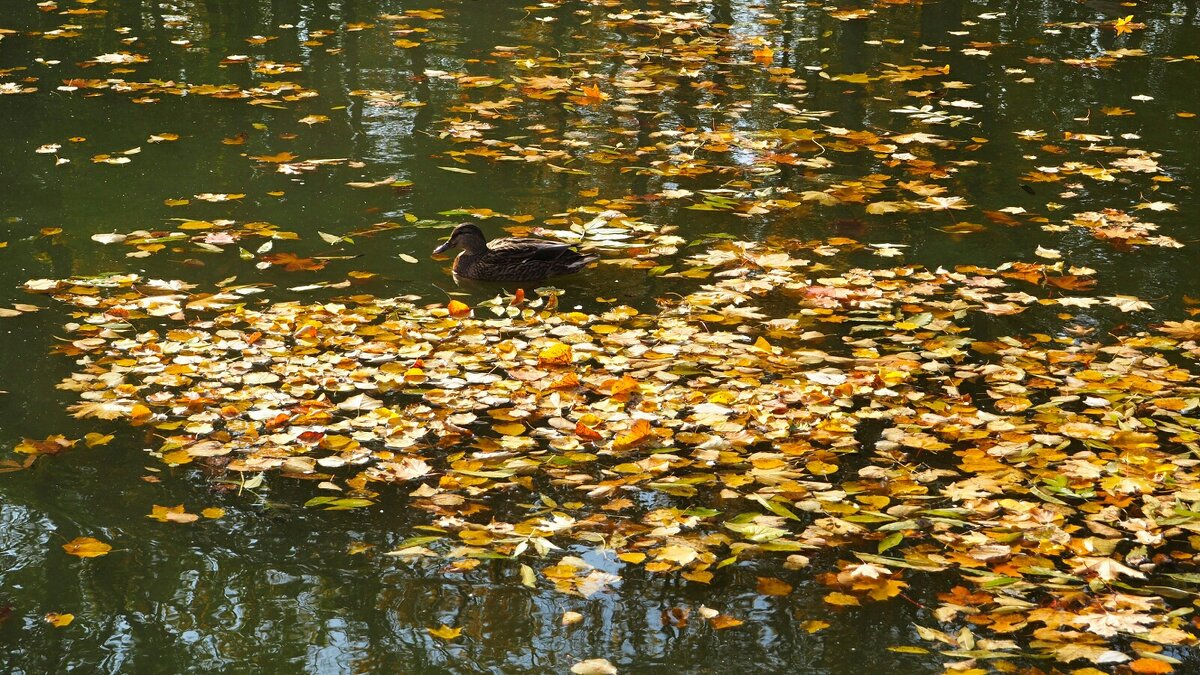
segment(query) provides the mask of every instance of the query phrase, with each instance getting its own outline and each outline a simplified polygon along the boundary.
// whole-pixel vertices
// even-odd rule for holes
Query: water
[[[403,562],[383,555],[422,523],[397,490],[368,510],[337,513],[304,509],[312,487],[276,479],[266,496],[212,489],[201,469],[167,469],[141,452],[158,444],[139,429],[71,418],[64,409],[74,398],[54,386],[74,369],[69,359],[47,354],[72,318],[67,309],[18,289],[27,279],[132,272],[209,286],[223,280],[264,284],[269,299],[325,297],[335,292],[287,289],[367,271],[353,292],[481,301],[500,291],[495,284],[458,285],[428,253],[464,209],[488,209],[552,227],[571,210],[619,208],[653,223],[675,225],[685,240],[720,231],[744,239],[846,237],[905,246],[903,260],[932,266],[1032,261],[1036,246],[1059,249],[1070,264],[1097,269],[1098,295],[1136,294],[1156,309],[1127,316],[1108,306],[1077,313],[1077,322],[1110,331],[1181,317],[1200,280],[1190,247],[1123,250],[1082,233],[1042,231],[1075,213],[1164,201],[1176,210],[1136,212],[1165,234],[1194,247],[1197,120],[1176,113],[1199,113],[1196,3],[1178,2],[1126,9],[1115,4],[942,2],[878,7],[871,18],[841,21],[820,6],[778,2],[564,2],[533,6],[507,0],[430,0],[424,3],[98,0],[41,11],[32,3],[6,3],[0,10],[0,69],[37,92],[0,96],[4,239],[0,300],[42,305],[41,312],[2,320],[0,423],[5,440],[115,431],[112,444],[41,459],[29,470],[0,476],[0,618],[0,667],[9,672],[563,672],[579,660],[603,656],[626,672],[857,672],[873,667],[898,672],[941,672],[942,657],[885,652],[887,646],[918,643],[911,624],[931,624],[926,607],[943,582],[916,576],[908,598],[842,612],[827,606],[810,572],[781,571],[776,561],[746,561],[721,572],[709,586],[626,568],[618,588],[586,600],[522,584],[516,564],[492,559],[466,574],[446,573],[441,562]],[[97,244],[93,233],[176,230],[183,220],[266,222],[300,237],[274,241],[274,251],[338,257],[317,273],[259,269],[236,250],[255,251],[267,239],[248,237],[216,254],[173,242],[147,257],[128,257],[130,246]],[[766,131],[830,128],[898,134],[922,131],[953,140],[954,149],[920,146],[933,168],[889,161],[885,152],[840,147],[826,134],[821,154],[802,142],[779,151],[833,160],[829,166],[768,162],[749,145],[725,152],[698,150],[686,136],[716,130],[769,143]],[[565,303],[595,308],[598,295],[651,311],[656,297],[682,290],[689,282],[605,265],[562,283]],[[1121,173],[1112,182],[1074,175],[1058,183],[1031,180],[1037,166],[1113,161],[1063,133],[1110,135],[1115,143],[1158,153],[1159,174]],[[455,73],[503,81],[584,71],[615,99],[599,105],[540,100],[518,87],[465,87]],[[974,206],[964,211],[866,215],[863,203],[913,198],[896,181],[931,180]],[[750,209],[754,201],[822,189],[882,173],[880,193],[833,206]],[[263,86],[293,81],[317,97],[220,100],[176,85]],[[688,48],[672,42],[671,24],[611,18],[624,8],[695,14],[716,27],[678,33]],[[182,526],[148,520],[152,504],[225,507],[221,520]],[[822,77],[891,71],[886,64],[950,68],[944,75],[861,84]],[[82,534],[115,543],[117,551],[91,561],[65,556],[59,545]],[[159,83],[148,92],[56,88],[73,77]],[[923,105],[972,118],[956,126],[920,124],[894,109]],[[290,175],[251,157],[281,154],[338,161]],[[684,208],[702,201],[701,189],[730,189],[741,214]],[[1147,27],[1119,37],[1111,28],[1047,26],[1111,20],[1132,11]],[[992,318],[996,331],[1058,331],[1053,319]],[[703,604],[744,620],[742,627],[715,632],[696,613]],[[796,590],[784,598],[755,593],[755,577],[783,576]],[[454,119],[494,124],[482,134],[500,145],[454,140],[468,129]],[[663,93],[646,97],[612,85],[622,78],[648,78]],[[361,233],[384,221],[401,225],[331,246],[316,235]],[[123,50],[150,58],[125,67],[86,61]],[[538,160],[499,161],[463,152],[485,147]],[[463,628],[462,639],[444,643],[426,631],[443,624]],[[74,624],[58,630],[41,621],[46,612],[75,613]],[[749,52],[771,46],[771,66],[795,71],[772,75]],[[97,164],[92,157],[134,149],[126,165]],[[345,183],[390,178],[402,185],[355,189]],[[670,167],[720,168],[695,177],[668,175]],[[466,104],[519,98],[493,113]],[[214,204],[194,197],[206,193],[246,195]],[[1146,50],[1106,62],[1094,61],[1119,48]],[[251,72],[267,60],[297,72]],[[693,612],[683,627],[669,619],[675,607]],[[818,618],[832,625],[811,635],[802,624]],[[579,611],[584,621],[564,629],[564,611]],[[809,119],[776,105],[830,114]],[[678,188],[697,193],[677,200],[661,194]],[[986,213],[1023,207],[1006,221]],[[381,18],[415,9],[445,13]],[[1101,109],[1118,106],[1136,114],[1111,116]],[[178,141],[147,142],[162,133],[178,134]]]

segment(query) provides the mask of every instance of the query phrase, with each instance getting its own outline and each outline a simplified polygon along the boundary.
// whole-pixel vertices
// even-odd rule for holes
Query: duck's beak
[[[433,250],[431,254],[436,255],[443,253],[451,248],[451,241],[448,240]]]

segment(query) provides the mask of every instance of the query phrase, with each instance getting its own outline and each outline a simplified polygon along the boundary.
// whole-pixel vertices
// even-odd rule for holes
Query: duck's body
[[[488,242],[479,228],[472,224],[461,224],[455,228],[447,242],[436,248],[433,253],[437,254],[453,248],[463,249],[454,260],[453,271],[458,276],[479,280],[502,281],[533,281],[578,272],[590,263],[599,259],[597,255],[579,253],[565,243],[533,238],[504,238]]]

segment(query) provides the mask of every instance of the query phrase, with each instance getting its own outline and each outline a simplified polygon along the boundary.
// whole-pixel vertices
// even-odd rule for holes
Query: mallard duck
[[[472,279],[492,281],[531,281],[578,272],[590,263],[599,259],[596,255],[579,253],[564,243],[534,238],[503,238],[488,242],[480,228],[473,224],[465,223],[455,227],[448,240],[432,252],[436,255],[453,248],[463,249],[455,258],[452,269],[456,275]]]

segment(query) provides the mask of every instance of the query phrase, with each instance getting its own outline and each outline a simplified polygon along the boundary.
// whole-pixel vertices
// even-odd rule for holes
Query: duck
[[[483,281],[534,281],[578,272],[600,257],[596,255],[581,253],[573,249],[570,244],[542,239],[520,237],[496,239],[489,242],[480,228],[470,222],[456,225],[448,240],[433,251],[434,256],[455,248],[463,249],[455,258],[452,269],[456,276]]]

